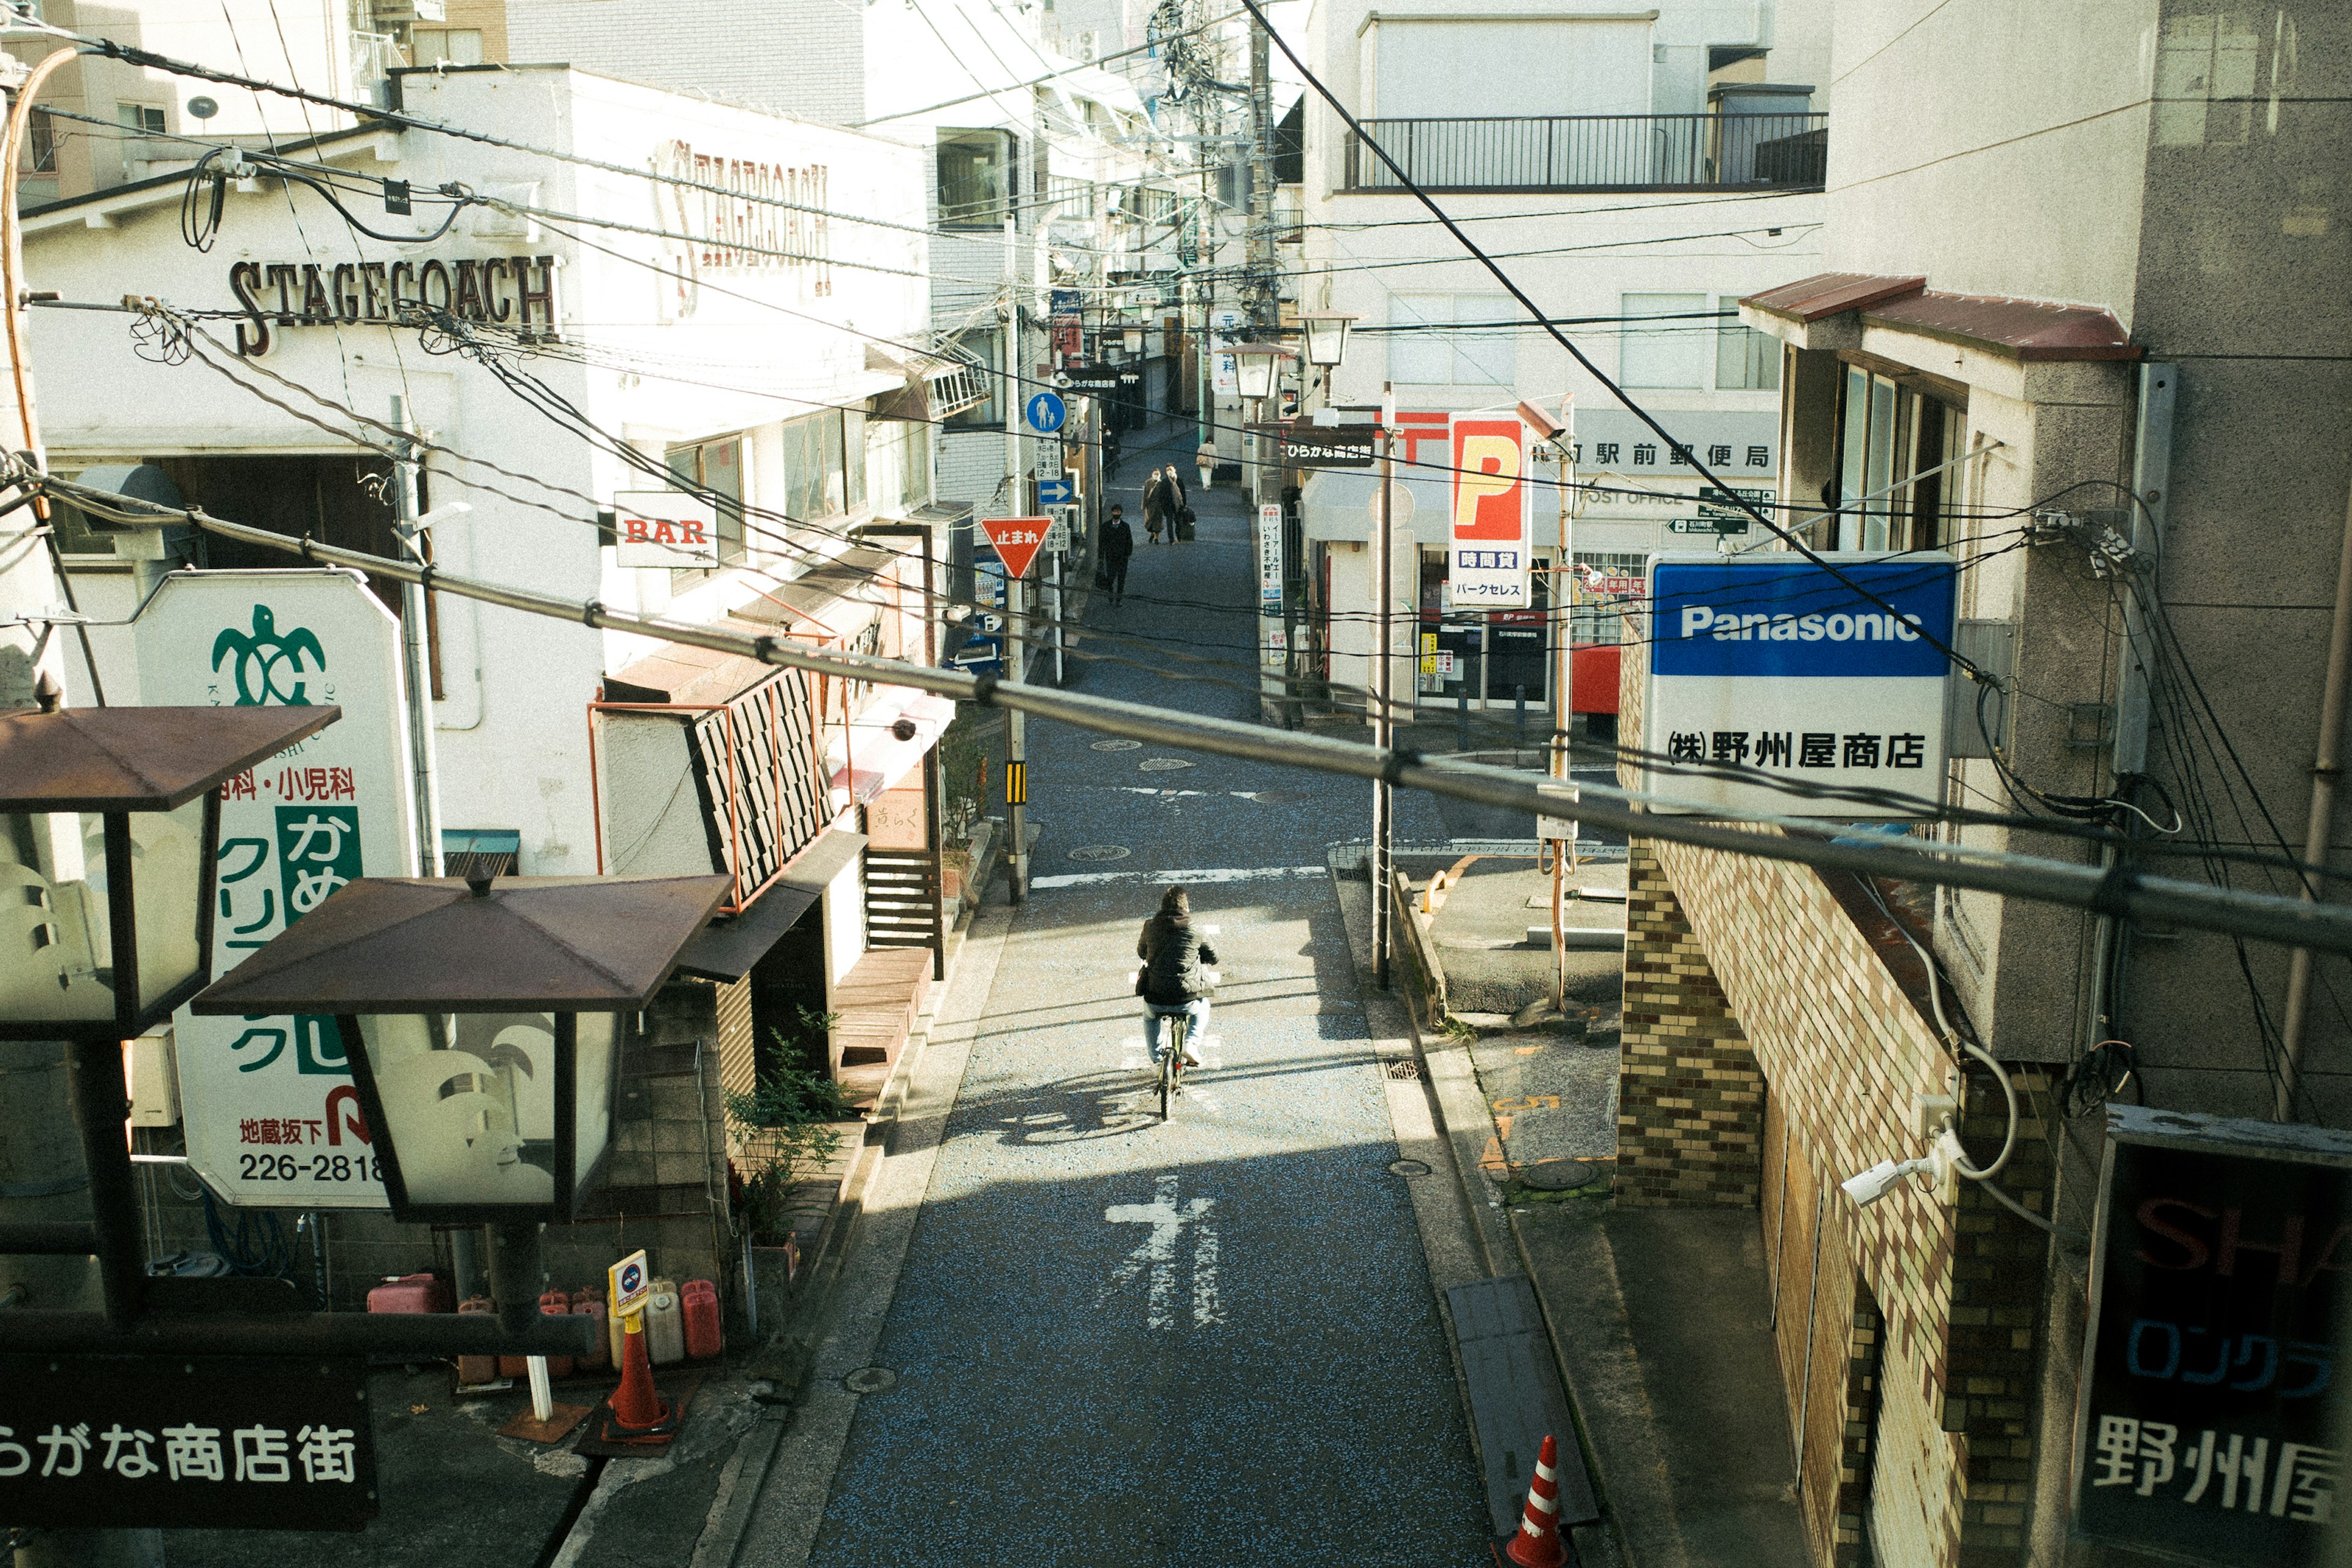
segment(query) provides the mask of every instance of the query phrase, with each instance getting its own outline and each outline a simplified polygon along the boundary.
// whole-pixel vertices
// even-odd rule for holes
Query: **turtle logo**
[[[212,655],[212,668],[217,673],[225,658],[234,658],[232,669],[237,691],[236,705],[310,705],[304,675],[323,672],[324,652],[314,633],[299,626],[282,634],[277,629],[272,610],[264,604],[253,607],[251,635],[225,627],[216,637]],[[311,662],[307,670],[302,663],[306,655]]]

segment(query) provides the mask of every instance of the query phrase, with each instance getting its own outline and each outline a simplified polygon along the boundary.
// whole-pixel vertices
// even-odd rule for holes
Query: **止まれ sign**
[[[1885,805],[1807,800],[1808,815],[1878,819],[1931,812],[1941,799],[1946,762],[1945,695],[1955,601],[1955,563],[1943,554],[1840,555],[1833,570],[1789,557],[1654,556],[1651,562],[1650,640],[1642,745],[1651,757],[1644,787],[1664,797],[1659,811],[1783,811],[1794,798],[1775,784],[1784,782],[1864,787],[1890,795]]]
[[[223,784],[213,973],[225,973],[356,878],[414,876],[417,865],[398,623],[354,572],[289,570],[172,574],[134,625],[142,700],[168,706],[341,705],[344,720]],[[339,1030],[331,1016],[197,1017],[184,1006],[174,1017],[174,1041],[188,1159],[208,1187],[243,1206],[385,1208],[386,1201]]]
[[[699,497],[675,490],[615,493],[614,531],[617,566],[716,569],[720,563],[718,512],[714,504]]]
[[[17,1525],[78,1528],[226,1528],[321,1531],[359,1529],[379,1510],[363,1364],[293,1357],[268,1358],[0,1355],[0,1516]]]
[[[2319,1562],[2341,1468],[2334,1371],[2352,1254],[2352,1136],[2315,1128],[2111,1106],[2102,1174],[2089,1327],[2076,1420],[2074,1507],[2081,1534],[2154,1554],[2214,1564],[2291,1565]]]

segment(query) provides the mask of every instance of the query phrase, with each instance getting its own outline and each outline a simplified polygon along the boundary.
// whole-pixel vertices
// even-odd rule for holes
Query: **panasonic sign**
[[[1653,810],[1764,812],[1851,819],[1898,819],[1931,812],[1941,798],[1946,766],[1945,694],[1955,614],[1956,563],[1942,552],[1832,555],[1835,571],[1779,552],[1750,557],[1660,554],[1650,560],[1651,626],[1642,720],[1648,789],[1669,803]],[[1880,802],[1821,801],[1789,793],[1790,783],[1857,787],[1890,797]]]

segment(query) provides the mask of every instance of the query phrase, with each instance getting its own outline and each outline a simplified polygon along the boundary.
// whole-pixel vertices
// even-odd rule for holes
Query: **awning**
[[[1324,469],[1312,472],[1302,489],[1299,506],[1304,538],[1332,542],[1367,542],[1378,521],[1375,504],[1379,492],[1378,469]],[[1394,481],[1412,500],[1409,507],[1391,500],[1392,525],[1398,529],[1443,530],[1451,507],[1449,475],[1399,468]]]
[[[833,790],[848,793],[855,804],[866,804],[901,782],[919,763],[954,718],[954,703],[947,698],[908,688],[883,687],[851,724],[845,756],[838,734],[828,743],[827,759]],[[911,731],[904,739],[896,731],[902,726]]]
[[[679,958],[678,973],[730,984],[742,978],[856,858],[866,843],[866,836],[838,827],[827,830],[790,862],[775,882],[740,916],[711,922],[689,941]]]

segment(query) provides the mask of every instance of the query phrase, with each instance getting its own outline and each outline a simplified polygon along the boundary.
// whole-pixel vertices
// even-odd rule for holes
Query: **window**
[[[1871,551],[1931,549],[1945,543],[1945,521],[1957,496],[1958,470],[1935,471],[1961,456],[1965,412],[1934,395],[1849,363],[1845,367],[1840,399],[1838,499],[1862,503],[1838,515],[1833,549]]]
[[[57,140],[54,121],[47,108],[34,107],[30,111],[28,124],[27,171],[37,174],[53,174],[57,172]]]
[[[166,112],[162,106],[123,102],[117,105],[117,123],[133,131],[152,134],[163,134],[166,130]]]
[[[722,565],[737,565],[745,560],[745,527],[741,505],[743,486],[742,440],[732,437],[670,448],[667,459],[668,468],[679,482],[678,488],[698,490],[717,500],[719,554]]]
[[[1709,308],[1707,295],[1675,293],[1629,293],[1622,295],[1619,381],[1626,387],[1700,389],[1707,385],[1706,358],[1709,336],[1701,319]]]
[[[412,63],[422,68],[445,64],[464,66],[484,64],[483,35],[481,29],[415,27],[410,32]]]
[[[1391,296],[1389,314],[1389,380],[1401,383],[1508,388],[1515,386],[1518,310],[1514,301],[1501,294],[1399,294]]]
[[[946,426],[952,429],[1002,427],[1003,416],[999,400],[1003,363],[1002,334],[996,331],[963,332],[956,337],[953,346],[956,356],[978,367],[982,383],[989,395],[978,404],[951,415],[944,420]]]
[[[938,199],[941,224],[953,226],[1000,226],[1018,192],[1014,187],[1012,135],[1003,131],[940,131],[937,149]]]
[[[831,409],[782,426],[785,496],[784,511],[798,523],[836,518],[866,503],[865,415]]]
[[[1724,297],[1717,301],[1718,310],[1729,314],[1717,324],[1716,385],[1717,390],[1775,390],[1780,386],[1780,342],[1774,337],[1745,326],[1737,320],[1738,297]]]

